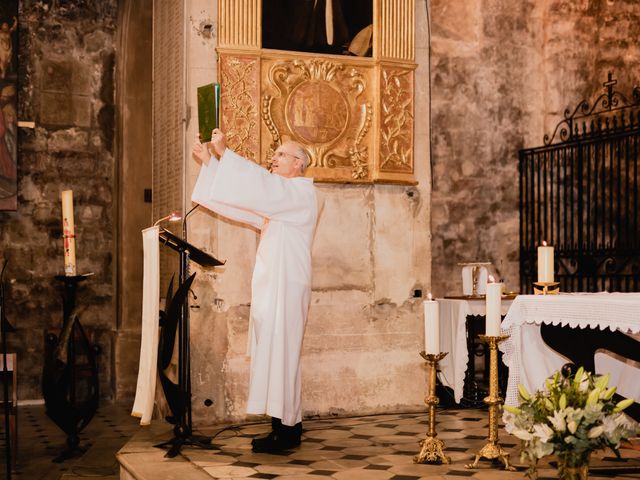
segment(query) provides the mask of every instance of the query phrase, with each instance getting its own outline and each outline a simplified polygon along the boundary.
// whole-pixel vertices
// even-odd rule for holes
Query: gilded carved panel
[[[302,144],[310,154],[311,160],[308,175],[320,181],[339,181],[362,182],[370,181],[371,175],[373,102],[372,69],[364,66],[309,56],[287,59],[277,59],[263,58],[262,79],[263,88],[262,107],[263,137],[262,146],[263,158],[268,165],[277,146],[287,140],[294,140]]]
[[[412,69],[402,68],[391,68],[383,67],[381,72],[380,85],[380,159],[379,168],[380,172],[403,173],[413,173],[413,142],[414,120],[413,109],[414,87],[413,83],[414,73]]]
[[[322,53],[295,52],[283,46],[284,50],[264,48],[263,27],[263,0],[220,0],[218,4],[219,24],[218,50],[219,56],[219,80],[221,84],[221,126],[227,131],[230,148],[268,167],[273,153],[281,142],[291,139],[298,141],[309,151],[311,162],[307,174],[319,181],[350,183],[414,183],[414,116],[415,0],[371,0],[373,14],[371,27],[372,57]],[[304,25],[308,18],[301,17],[298,24]],[[267,23],[271,33],[275,25]]]
[[[220,112],[221,126],[226,133],[229,147],[233,150],[246,158],[259,161],[258,155],[260,151],[259,133],[260,127],[259,107],[260,103],[260,64],[259,57],[247,55],[243,56],[227,55],[220,55],[221,108]]]

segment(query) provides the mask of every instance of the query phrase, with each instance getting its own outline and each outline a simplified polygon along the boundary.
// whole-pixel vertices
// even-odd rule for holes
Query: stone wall
[[[78,303],[82,308],[80,319],[91,340],[101,347],[100,363],[101,387],[104,395],[111,395],[112,336],[116,325],[114,303],[114,201],[114,98],[115,26],[118,2],[114,0],[86,0],[76,2],[22,1],[20,9],[19,82],[19,120],[35,120],[36,129],[21,129],[18,165],[18,212],[0,212],[0,249],[10,261],[7,271],[7,317],[18,331],[8,336],[10,350],[18,351],[19,381],[19,399],[24,400],[42,398],[40,386],[45,332],[57,332],[62,322],[61,283],[53,277],[63,273],[60,191],[71,188],[74,193],[78,274],[93,273],[79,288]]]
[[[417,84],[415,163],[417,186],[319,184],[318,188],[325,199],[325,206],[315,239],[313,254],[313,290],[302,355],[303,415],[341,415],[424,409],[425,371],[419,351],[425,348],[421,298],[414,296],[418,290],[425,294],[430,288],[430,261],[429,210],[430,198],[428,72],[427,12],[425,2],[416,2],[417,35],[416,42]],[[258,238],[255,232],[199,210],[191,217],[189,240],[227,262],[225,267],[212,272],[198,270],[194,288],[196,295],[191,312],[194,423],[201,424],[224,421],[236,421],[244,418],[250,364],[246,352],[251,278]],[[195,111],[195,87],[211,82],[216,76],[215,58],[212,53],[216,43],[216,10],[209,2],[193,0],[190,4],[188,73],[191,111]],[[188,158],[189,193],[200,168]],[[194,139],[197,125],[193,117],[186,138]],[[213,36],[204,35],[203,26],[213,24]],[[210,409],[203,405],[206,399],[215,401]]]
[[[465,261],[492,261],[510,291],[519,289],[518,234],[518,149],[541,145],[544,133],[552,133],[567,106],[573,108],[584,98],[593,98],[602,92],[602,84],[611,70],[619,80],[618,87],[627,94],[638,81],[637,68],[640,58],[636,39],[640,25],[640,4],[632,0],[565,0],[504,2],[495,0],[432,0],[432,141],[433,163],[432,228],[433,290],[440,295],[461,294],[460,268],[455,264]]]

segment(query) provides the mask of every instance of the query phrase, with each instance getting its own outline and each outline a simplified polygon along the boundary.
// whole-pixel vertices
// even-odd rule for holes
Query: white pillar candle
[[[425,341],[425,353],[430,354],[436,354],[440,353],[439,338],[439,313],[438,302],[432,299],[431,295],[429,292],[427,299],[423,302],[424,308]]]
[[[547,246],[545,241],[537,250],[538,274],[538,282],[554,282],[554,251],[553,246]]]
[[[501,332],[501,298],[503,287],[503,283],[495,283],[493,277],[490,277],[490,281],[486,286],[486,325],[485,332],[487,336],[499,336]]]
[[[72,190],[66,190],[61,193],[62,207],[62,223],[63,231],[64,253],[64,271],[66,276],[75,276],[77,273],[76,266],[75,243],[75,237],[73,205],[73,195]]]

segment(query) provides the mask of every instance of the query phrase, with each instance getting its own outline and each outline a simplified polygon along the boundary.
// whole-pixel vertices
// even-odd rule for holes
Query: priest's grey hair
[[[298,143],[296,142],[291,142],[293,146],[294,145],[296,149],[296,157],[303,161],[302,170],[303,173],[307,168],[310,162],[310,158],[308,153],[304,147]]]
[[[291,145],[295,151],[295,155],[294,155],[297,159],[302,160],[302,168],[300,169],[303,174],[309,165],[311,158],[307,149],[294,140],[290,140],[281,144],[284,145]]]

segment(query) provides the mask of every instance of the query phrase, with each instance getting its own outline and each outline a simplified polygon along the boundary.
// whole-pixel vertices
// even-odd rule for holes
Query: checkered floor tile
[[[192,480],[251,478],[267,479],[282,478],[289,480],[308,479],[371,480],[460,479],[464,477],[479,479],[524,479],[524,469],[519,464],[518,441],[504,432],[500,431],[500,444],[511,453],[511,462],[520,467],[518,471],[507,472],[488,461],[481,460],[478,469],[470,470],[465,467],[485,443],[488,432],[488,412],[481,410],[438,410],[437,436],[445,443],[445,452],[452,462],[448,465],[414,464],[413,459],[420,450],[419,441],[424,439],[428,427],[426,414],[391,414],[352,418],[305,420],[302,446],[279,455],[255,454],[251,452],[251,438],[269,431],[270,425],[263,423],[217,429],[202,429],[198,433],[217,436],[212,440],[217,450],[184,447],[178,457],[171,459],[164,458],[165,452],[152,446],[171,438],[171,427],[164,423],[156,422],[150,427],[139,427],[137,420],[129,416],[129,405],[102,405],[96,416],[81,435],[82,443],[88,450],[83,456],[60,463],[51,462],[65,448],[65,435],[44,415],[44,406],[21,407],[19,413],[19,441],[17,470],[11,478],[21,480],[75,480],[90,477],[112,480],[121,479],[115,453],[120,449],[119,460],[134,466],[136,480],[161,480],[166,478]],[[608,476],[592,471],[589,479],[618,478],[640,478],[640,473],[624,473],[624,468],[640,467],[640,450],[622,449],[622,460],[616,460],[610,452],[599,452],[592,461],[593,466],[608,466],[611,470]],[[541,465],[540,480],[556,478],[555,469],[547,462]],[[0,466],[0,478],[4,478],[4,466]]]
[[[524,478],[525,466],[520,464],[517,439],[501,431],[500,444],[510,453],[511,461],[518,467],[518,471],[508,472],[488,460],[481,460],[477,469],[467,469],[466,464],[473,462],[474,454],[486,444],[488,432],[488,412],[479,410],[451,410],[438,412],[438,437],[445,442],[445,454],[451,458],[451,464],[431,465],[414,463],[414,457],[420,450],[419,441],[424,438],[427,430],[427,416],[422,414],[381,415],[353,418],[305,421],[302,446],[280,455],[256,454],[251,452],[250,438],[266,432],[271,428],[266,424],[246,426],[222,431],[213,441],[220,451],[198,451],[184,448],[184,457],[201,468],[212,478],[282,478],[288,479],[317,478],[391,480],[405,480],[471,477],[477,479],[501,479]],[[640,478],[640,472],[624,474],[622,468],[634,465],[640,469],[640,452],[624,449],[622,460],[613,459],[611,454],[604,452],[594,458],[593,465],[607,465],[617,469],[616,478]],[[541,465],[540,478],[555,478],[555,469],[547,462]],[[611,477],[592,472],[589,478],[594,479]]]

